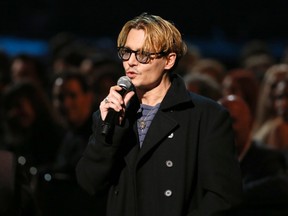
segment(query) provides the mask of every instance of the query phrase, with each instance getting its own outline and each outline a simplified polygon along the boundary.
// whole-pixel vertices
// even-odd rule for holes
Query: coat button
[[[170,139],[174,137],[174,133],[171,133],[168,137],[169,139],[170,137]]]
[[[168,167],[172,167],[173,166],[173,162],[171,160],[167,160],[166,163],[167,168]]]
[[[166,190],[164,194],[165,194],[166,197],[168,197],[172,196],[172,191],[170,190]]]

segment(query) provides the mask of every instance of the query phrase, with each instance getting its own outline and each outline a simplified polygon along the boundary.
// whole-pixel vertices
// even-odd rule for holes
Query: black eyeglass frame
[[[162,51],[163,52],[153,53],[142,51],[138,51],[140,50],[135,51],[123,46],[119,47],[117,47],[118,53],[118,57],[123,61],[128,61],[130,58],[132,53],[134,53],[137,61],[140,63],[145,64],[149,63],[150,61],[151,60],[155,58],[160,58],[166,55],[166,53]],[[124,55],[121,55],[121,50],[123,50],[123,49],[130,55],[126,58],[123,58]],[[143,56],[145,60],[140,60],[139,58],[139,54]],[[155,57],[151,57],[151,55],[156,55]]]

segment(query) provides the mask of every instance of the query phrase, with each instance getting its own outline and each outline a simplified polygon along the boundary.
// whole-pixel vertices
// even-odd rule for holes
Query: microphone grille
[[[131,90],[132,86],[132,83],[130,78],[126,76],[123,76],[119,78],[117,82],[117,86],[118,85],[127,90]]]

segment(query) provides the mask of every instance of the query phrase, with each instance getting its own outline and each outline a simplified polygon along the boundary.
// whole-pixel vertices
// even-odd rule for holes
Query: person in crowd
[[[125,23],[118,37],[118,54],[123,63],[126,75],[122,83],[111,87],[108,95],[101,103],[98,111],[93,114],[93,131],[87,147],[76,168],[77,179],[79,183],[88,193],[93,194],[97,200],[105,200],[106,215],[130,216],[135,215],[148,216],[221,215],[241,201],[241,178],[239,165],[236,156],[232,124],[228,111],[215,101],[188,91],[182,78],[173,72],[179,60],[186,53],[186,46],[179,31],[175,25],[159,16],[144,13]],[[127,90],[125,95],[121,89]]]
[[[200,58],[200,59],[196,61],[191,70],[190,73],[201,73],[206,74],[212,77],[217,82],[220,84],[221,84],[224,77],[226,73],[226,68],[224,64],[220,61],[213,58]]]
[[[49,168],[53,163],[58,149],[62,139],[64,130],[58,121],[57,115],[56,115],[44,90],[30,80],[23,80],[18,82],[10,84],[3,93],[2,103],[3,105],[1,108],[3,113],[4,121],[4,144],[8,150],[10,150],[16,154],[16,156],[22,158],[21,161],[29,168],[29,172],[34,172],[35,169],[39,172],[43,169]],[[31,166],[35,168],[31,170]]]
[[[222,97],[222,92],[221,85],[217,82],[210,76],[206,74],[198,73],[189,73],[184,76],[184,80],[186,84],[188,90],[190,91],[201,95],[212,99],[216,101]]]
[[[7,173],[9,170],[16,175],[15,186],[15,198],[19,201],[12,202],[15,209],[20,208],[17,215],[32,215],[39,214],[42,216],[43,210],[39,201],[38,196],[39,191],[38,188],[38,177],[52,168],[56,157],[57,152],[64,135],[64,130],[60,123],[57,116],[54,112],[47,95],[41,87],[31,80],[22,80],[11,84],[4,89],[2,101],[3,106],[1,108],[3,114],[4,136],[1,144],[5,150],[9,151],[15,158],[15,162],[14,166],[20,166],[22,171],[14,171],[13,167],[7,167]],[[23,175],[27,180],[21,180]],[[22,213],[27,210],[27,213]]]
[[[253,39],[251,39],[245,43],[240,51],[240,66],[245,69],[249,70],[254,74],[256,78],[260,84],[262,82],[266,72],[273,64],[276,64],[276,58],[273,56],[272,51],[267,42],[263,40]]]
[[[88,142],[89,137],[92,131],[92,119],[93,93],[84,75],[79,72],[68,70],[57,74],[53,81],[52,96],[52,102],[54,107],[62,117],[62,121],[66,131],[59,148],[52,168],[41,176],[40,176],[38,189],[39,191],[39,199],[45,216],[59,216],[63,215],[78,216],[78,215],[87,216],[97,215],[96,210],[101,203],[95,203],[93,197],[86,193],[77,183],[75,173],[76,165],[82,154]]]
[[[232,209],[228,215],[235,216],[260,215],[283,215],[287,214],[288,210],[284,203],[288,201],[288,184],[287,167],[284,154],[280,151],[265,148],[260,142],[253,139],[251,133],[253,123],[253,119],[251,115],[250,108],[247,103],[242,97],[235,95],[225,95],[218,102],[226,108],[227,108],[233,120],[233,127],[235,134],[235,143],[237,147],[238,159],[241,167],[244,197],[242,204]]]
[[[78,72],[70,71],[65,71],[56,76],[53,82],[52,94],[53,98],[52,102],[54,107],[62,118],[62,121],[67,130],[57,156],[56,166],[71,175],[75,176],[75,167],[79,159],[87,144],[90,135],[92,131],[92,112],[94,97],[94,95],[84,75]]]
[[[273,105],[274,104],[273,99],[272,93],[274,90],[277,82],[284,79],[287,76],[288,72],[288,66],[287,64],[279,63],[280,64],[275,64],[268,69],[265,73],[265,75],[261,84],[260,85],[258,102],[257,106],[256,111],[255,121],[253,127],[253,136],[257,136],[258,131],[259,131],[266,121],[276,116],[276,113],[274,108]]]
[[[223,96],[231,95],[232,94],[237,95],[243,98],[249,106],[253,120],[255,118],[258,99],[259,85],[258,81],[255,76],[255,74],[250,71],[246,69],[239,68],[235,68],[228,71],[223,79],[221,87],[222,87],[222,92]]]
[[[88,51],[86,46],[87,45],[79,41],[77,41],[72,43],[65,46],[56,53],[52,60],[52,67],[51,69],[54,74],[60,73],[64,71],[70,70],[71,71],[78,71],[82,61],[85,59]]]
[[[287,77],[275,84],[275,88],[272,93],[273,101],[273,105],[272,105],[275,110],[276,116],[267,120],[259,130],[257,134],[255,134],[254,138],[263,142],[269,147],[285,151],[285,153],[288,149],[288,75]]]
[[[18,54],[11,59],[11,64],[10,68],[11,76],[11,80],[12,82],[16,82],[28,79],[36,83],[39,87],[43,88],[47,95],[48,92],[49,94],[49,88],[48,84],[49,77],[47,73],[45,65],[38,57],[29,55],[27,54]]]
[[[48,40],[49,61],[49,65],[54,74],[62,71],[63,70],[65,65],[61,58],[57,58],[62,55],[59,54],[68,47],[73,47],[79,38],[71,32],[64,31],[58,32],[54,35]]]

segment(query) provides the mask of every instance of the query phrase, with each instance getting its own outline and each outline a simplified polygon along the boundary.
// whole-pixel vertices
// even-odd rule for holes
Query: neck
[[[144,89],[146,90],[138,89],[136,90],[141,104],[145,104],[150,106],[154,106],[162,102],[162,101],[166,94],[168,90],[171,85],[170,79],[167,76],[167,79],[162,79],[160,83],[156,86],[150,89]]]

